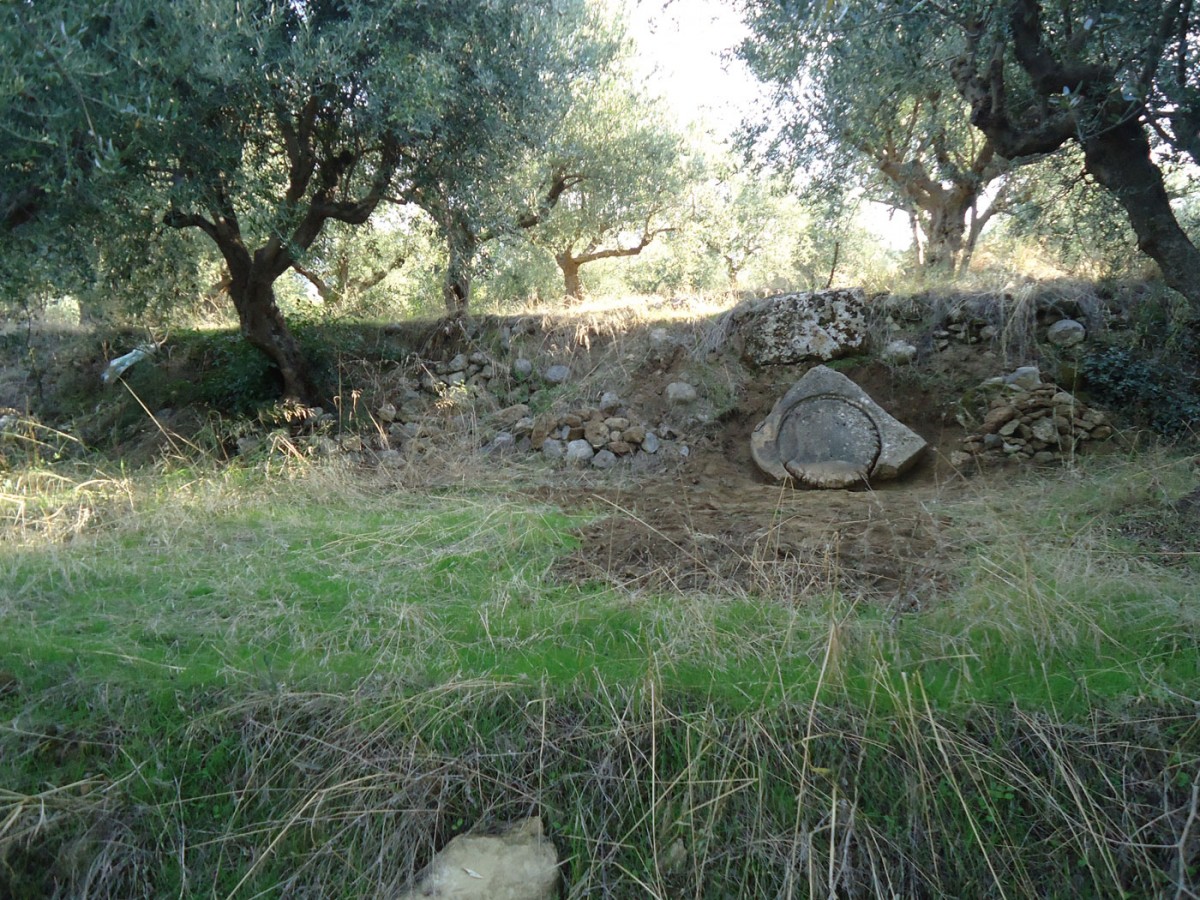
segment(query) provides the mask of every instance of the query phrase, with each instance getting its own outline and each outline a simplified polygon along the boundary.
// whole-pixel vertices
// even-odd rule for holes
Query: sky
[[[761,90],[743,63],[725,55],[748,33],[730,0],[674,0],[665,4],[660,0],[637,0],[631,4],[629,26],[640,50],[639,61],[653,88],[662,93],[684,122],[705,121],[723,135],[730,134],[750,111]]]

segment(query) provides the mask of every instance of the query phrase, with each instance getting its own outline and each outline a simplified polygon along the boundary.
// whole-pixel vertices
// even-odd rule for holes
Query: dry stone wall
[[[1013,390],[990,401],[982,421],[962,442],[962,457],[952,460],[957,463],[967,462],[973,458],[1026,460],[1036,463],[1053,463],[1073,456],[1087,444],[1107,440],[1113,436],[1114,430],[1104,412],[1090,407],[1071,394],[1053,384],[1039,383],[1029,387],[1013,386]]]

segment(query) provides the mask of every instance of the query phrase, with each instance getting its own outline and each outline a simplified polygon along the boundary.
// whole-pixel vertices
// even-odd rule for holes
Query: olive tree
[[[274,283],[306,255],[329,223],[361,226],[390,195],[420,187],[431,192],[440,178],[474,186],[505,182],[513,140],[530,151],[539,132],[526,126],[553,113],[561,67],[587,58],[572,25],[583,0],[536,0],[518,5],[480,0],[197,0],[184,4],[105,0],[83,5],[65,0],[40,0],[6,6],[2,42],[11,55],[2,72],[10,93],[3,108],[5,130],[20,136],[19,147],[0,150],[0,214],[10,232],[51,221],[73,206],[99,242],[147,216],[172,228],[198,230],[215,244],[228,272],[228,291],[245,337],[277,364],[286,396],[311,402],[320,396],[307,359],[276,303]]]
[[[927,268],[953,271],[966,265],[985,223],[1001,208],[995,187],[1012,167],[988,137],[970,126],[968,105],[958,96],[949,71],[937,61],[960,48],[959,36],[937,28],[937,19],[919,10],[910,15],[881,15],[878,3],[856,0],[840,5],[836,15],[823,14],[823,5],[767,0],[747,0],[744,5],[751,34],[738,49],[754,74],[771,89],[770,121],[753,124],[748,137],[766,144],[770,155],[842,191],[852,182],[877,199],[907,214],[913,220],[918,261]]]
[[[577,299],[583,295],[582,267],[602,260],[625,259],[641,254],[656,238],[675,229],[687,212],[684,200],[695,173],[683,136],[677,131],[663,102],[639,87],[629,64],[632,46],[622,41],[622,52],[611,60],[609,66],[572,86],[572,102],[556,139],[561,170],[570,174],[566,190],[531,235],[532,241],[550,251],[561,273],[566,297]],[[621,39],[620,30],[613,30],[614,39]]]
[[[1007,0],[1001,3],[972,2],[952,7],[936,7],[944,28],[958,30],[964,49],[949,64],[961,95],[971,106],[971,121],[1006,158],[1021,159],[1057,152],[1069,144],[1079,146],[1088,175],[1110,192],[1124,210],[1141,249],[1157,262],[1168,285],[1186,297],[1193,309],[1200,309],[1200,253],[1176,220],[1155,147],[1200,161],[1200,11],[1189,0],[1099,5],[1070,0],[1048,4],[1033,0]],[[895,15],[908,14],[902,5],[897,4]]]

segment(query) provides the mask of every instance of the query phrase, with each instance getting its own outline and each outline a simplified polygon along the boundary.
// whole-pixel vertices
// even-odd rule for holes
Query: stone
[[[886,363],[894,365],[906,365],[911,363],[917,358],[918,350],[914,345],[904,340],[893,340],[886,345],[880,353],[880,358]]]
[[[617,463],[617,456],[608,449],[602,449],[593,456],[591,460],[591,464],[594,468],[601,469],[606,469],[611,468]]]
[[[796,460],[790,460],[784,464],[787,471],[800,483],[809,487],[821,489],[832,489],[843,488],[865,483],[868,475],[866,464],[860,464],[839,460],[811,461],[803,463]]]
[[[980,429],[986,432],[994,432],[1011,420],[1017,417],[1018,413],[1017,409],[1010,405],[1005,404],[991,409],[986,415]]]
[[[398,411],[395,405],[389,402],[385,402],[378,407],[377,414],[378,419],[385,423],[391,423],[396,420]]]
[[[589,420],[584,426],[583,433],[583,437],[592,447],[597,449],[605,445],[610,439],[610,432],[607,426],[603,422],[594,420]]]
[[[550,438],[545,438],[541,444],[541,452],[546,458],[555,460],[564,458],[566,450],[566,445],[561,440]]]
[[[533,365],[531,361],[525,358],[517,358],[512,365],[512,373],[517,380],[525,380],[529,378],[533,371]]]
[[[453,386],[464,384],[467,377],[465,371],[458,370],[460,371],[453,371],[446,375],[443,380],[446,385]]]
[[[622,400],[615,392],[607,391],[602,394],[599,403],[599,408],[604,412],[610,414],[614,413],[622,406]]]
[[[882,409],[853,380],[825,366],[817,366],[804,375],[775,405],[770,414],[755,429],[751,437],[752,456],[761,470],[779,480],[792,479],[812,487],[843,487],[873,479],[893,479],[914,466],[927,446],[925,441]]]
[[[532,817],[495,836],[475,835],[460,835],[452,839],[434,858],[422,873],[415,887],[400,894],[397,900],[428,900],[434,898],[461,900],[552,900],[559,896],[558,856],[553,843],[543,836],[540,817]]]
[[[568,366],[560,364],[556,364],[548,367],[543,373],[543,377],[546,382],[552,385],[559,385],[565,383],[570,377],[571,372]]]
[[[950,465],[957,469],[960,469],[971,464],[974,458],[971,453],[960,451],[952,451],[949,455],[949,461]]]
[[[496,425],[502,429],[510,429],[519,421],[530,416],[531,412],[529,406],[523,403],[518,403],[505,408],[495,414],[494,419]]]
[[[612,431],[623,431],[627,429],[630,424],[628,419],[623,417],[610,417],[604,420],[604,424]]]
[[[1047,332],[1047,340],[1056,347],[1065,348],[1074,346],[1084,341],[1086,334],[1085,325],[1073,319],[1063,319],[1050,326]]]
[[[1035,366],[1026,366],[1018,368],[1004,378],[1006,383],[1025,390],[1033,390],[1041,384],[1040,369]]]
[[[263,447],[263,440],[260,436],[254,435],[243,436],[238,438],[236,444],[236,452],[238,456],[248,456],[253,454]]]
[[[510,453],[514,451],[516,447],[516,437],[510,432],[505,431],[497,434],[486,448],[488,452],[495,453]]]
[[[647,437],[647,430],[642,426],[632,426],[627,428],[622,432],[621,439],[624,442],[636,445],[641,445]]]
[[[444,370],[446,374],[460,372],[464,372],[468,366],[468,361],[466,356],[462,353],[458,354],[445,364]]]
[[[593,446],[586,440],[579,439],[570,441],[566,446],[565,459],[570,463],[579,465],[589,462],[595,454]]]
[[[329,457],[336,454],[338,450],[338,444],[330,438],[322,435],[312,437],[310,441],[310,446],[317,455]]]
[[[647,431],[641,442],[641,449],[648,454],[656,454],[660,448],[660,440],[656,434],[652,431]]]
[[[683,382],[673,382],[667,385],[666,392],[666,397],[669,403],[676,405],[683,405],[693,403],[699,398],[696,389],[690,384]]]
[[[733,326],[733,339],[743,359],[752,366],[788,365],[817,360],[823,361],[851,354],[863,348],[866,340],[865,297],[859,290],[827,290],[823,291],[783,294],[743,303],[729,313]]]
[[[1040,418],[1033,425],[1031,429],[1033,439],[1049,444],[1056,443],[1058,439],[1058,429],[1054,422],[1053,418]]]
[[[511,429],[512,433],[519,438],[528,438],[532,439],[532,435],[535,425],[535,421],[532,417],[526,416],[514,423]]]
[[[386,449],[379,452],[378,457],[379,465],[384,468],[398,468],[403,465],[404,457],[400,451],[393,449]]]
[[[633,445],[624,441],[616,440],[610,441],[607,445],[607,449],[617,456],[624,456],[629,454],[634,450]]]
[[[1056,454],[1046,450],[1035,452],[1031,459],[1032,462],[1036,464],[1047,464],[1053,462],[1058,458]]]

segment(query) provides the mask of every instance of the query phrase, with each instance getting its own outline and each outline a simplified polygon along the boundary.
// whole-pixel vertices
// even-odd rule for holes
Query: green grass
[[[1186,562],[1168,566],[1118,529],[1123,519],[1160,513],[1195,482],[1185,462],[1153,456],[1002,483],[940,506],[953,588],[923,597],[919,613],[830,593],[785,605],[760,595],[649,594],[559,580],[554,563],[579,545],[573,531],[591,516],[506,494],[486,479],[475,488],[414,489],[331,468],[213,469],[79,476],[35,470],[5,475],[0,608],[0,894],[118,896],[369,896],[394,888],[454,832],[540,811],[563,854],[570,896],[814,896],[832,891],[877,896],[1144,896],[1195,889],[1200,853],[1195,784],[1200,780],[1200,571]]]

